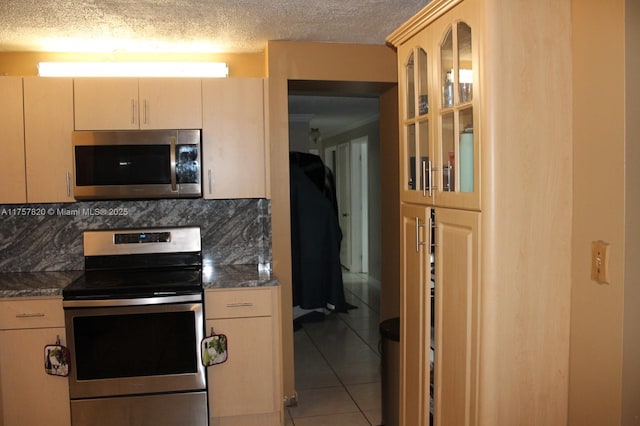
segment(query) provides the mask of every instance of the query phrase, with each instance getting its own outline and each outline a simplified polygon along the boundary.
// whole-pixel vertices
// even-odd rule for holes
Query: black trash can
[[[382,361],[381,376],[381,403],[382,425],[387,426],[399,426],[399,393],[400,387],[399,378],[400,374],[399,367],[400,350],[399,346],[400,338],[400,318],[396,317],[384,321],[380,323],[380,332],[381,336],[380,349]]]

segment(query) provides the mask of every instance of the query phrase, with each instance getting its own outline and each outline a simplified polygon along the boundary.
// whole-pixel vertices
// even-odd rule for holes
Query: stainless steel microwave
[[[74,197],[79,200],[110,199],[187,198],[196,198],[202,196],[201,161],[201,129],[192,130],[183,130],[95,131],[73,131],[74,181]]]

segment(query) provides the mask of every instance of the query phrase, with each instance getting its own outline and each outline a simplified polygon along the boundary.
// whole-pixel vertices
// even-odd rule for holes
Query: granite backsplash
[[[99,201],[52,204],[0,205],[0,272],[64,271],[83,270],[82,231],[90,229],[108,229],[186,226],[201,226],[204,261],[216,265],[225,265],[271,263],[271,201],[264,199],[212,200],[196,199],[184,200]]]

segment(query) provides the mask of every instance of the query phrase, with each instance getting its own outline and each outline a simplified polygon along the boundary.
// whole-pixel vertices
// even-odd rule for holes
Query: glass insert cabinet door
[[[439,129],[438,136],[441,191],[447,193],[455,192],[460,193],[472,193],[476,191],[477,184],[475,176],[477,149],[473,148],[477,143],[474,130],[474,108],[473,104],[474,96],[474,58],[472,46],[472,29],[467,23],[460,21],[448,26],[440,45],[439,72],[440,93],[439,100]]]
[[[402,63],[400,71],[401,85],[402,152],[401,157],[401,195],[402,201],[461,208],[479,208],[479,165],[478,161],[479,151],[476,123],[478,114],[477,107],[477,54],[472,34],[472,27],[461,14],[427,29],[398,52]]]
[[[431,142],[431,128],[430,123],[431,117],[429,91],[429,58],[426,50],[421,47],[415,47],[410,50],[404,67],[404,78],[405,84],[403,116],[403,164],[402,170],[403,176],[403,194],[409,197],[421,198],[433,196],[433,164],[434,154]]]

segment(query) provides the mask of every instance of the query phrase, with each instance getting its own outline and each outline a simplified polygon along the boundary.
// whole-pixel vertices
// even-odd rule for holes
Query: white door
[[[337,145],[335,161],[335,168],[336,192],[338,205],[339,223],[342,233],[342,240],[340,256],[342,266],[351,271],[352,264],[351,247],[351,216],[350,173],[350,143]]]
[[[368,272],[368,183],[367,148],[368,138],[365,136],[351,141],[350,162],[350,190],[351,196],[350,219],[351,237],[350,241],[351,245],[351,272],[359,272],[364,273]]]

